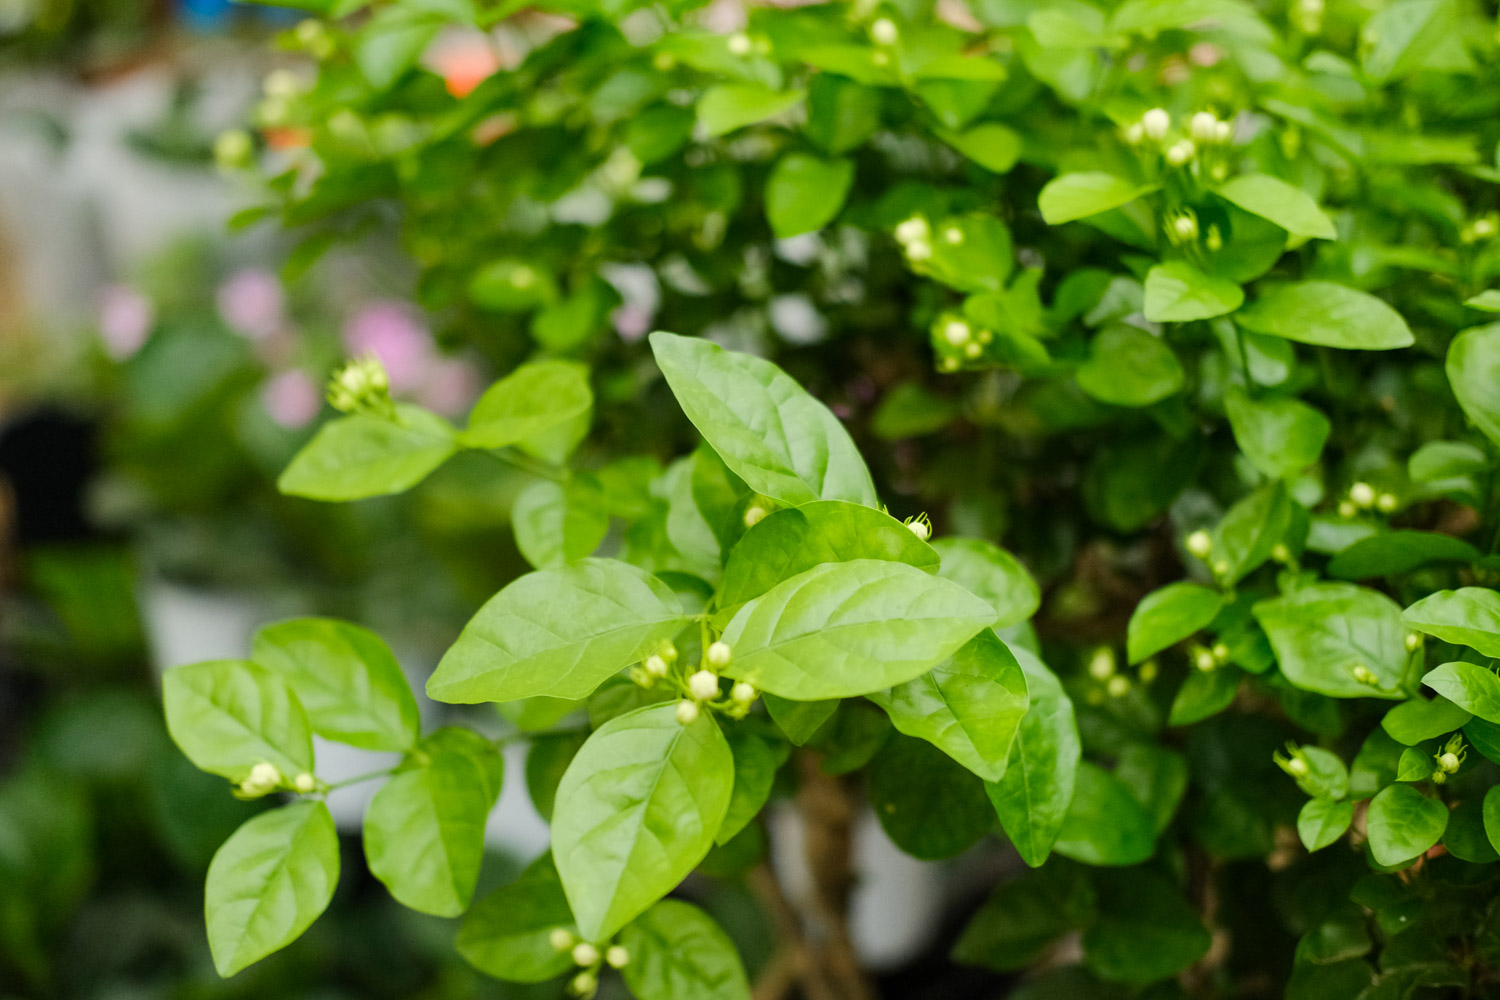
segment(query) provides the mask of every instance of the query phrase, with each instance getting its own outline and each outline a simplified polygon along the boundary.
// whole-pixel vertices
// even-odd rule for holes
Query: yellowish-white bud
[[[1278,543],[1271,549],[1271,556],[1273,560],[1279,563],[1286,564],[1290,563],[1292,559],[1292,555],[1288,547],[1283,543]]]
[[[925,541],[930,537],[931,531],[930,525],[926,522],[921,520],[913,520],[906,525],[919,540]]]
[[[906,245],[906,253],[908,258],[913,261],[924,261],[930,259],[932,255],[932,247],[926,240],[913,240]]]
[[[282,779],[282,774],[274,764],[263,762],[253,766],[245,783],[270,787],[274,787],[280,784]]]
[[[944,339],[951,345],[955,347],[961,347],[970,341],[972,334],[972,329],[966,321],[954,319],[947,322],[944,327],[943,332]]]
[[[569,983],[569,990],[576,996],[582,998],[592,997],[598,989],[598,978],[592,971],[585,970],[577,974]]]
[[[1363,684],[1372,685],[1377,684],[1377,679],[1371,670],[1363,663],[1356,663],[1351,670],[1351,674],[1356,681]]]
[[[1179,240],[1186,242],[1197,238],[1199,231],[1197,220],[1191,215],[1184,214],[1176,217],[1172,220],[1173,231]]]
[[[580,942],[571,949],[571,956],[576,965],[583,966],[592,966],[600,960],[600,954],[598,950],[593,944],[586,942]]]
[[[733,685],[731,692],[731,697],[734,702],[743,705],[748,705],[756,699],[758,693],[755,687],[747,682],[742,681]]]
[[[297,775],[293,782],[294,787],[297,792],[301,794],[308,794],[314,792],[317,787],[317,778],[311,773],[304,772]]]
[[[759,505],[752,505],[746,509],[743,518],[744,523],[747,528],[753,527],[766,517],[768,513],[766,509]]]
[[[1181,139],[1166,150],[1165,157],[1168,163],[1173,166],[1183,166],[1193,159],[1197,151],[1194,142],[1188,139]]]
[[[1338,504],[1337,511],[1340,517],[1346,518],[1353,518],[1358,514],[1358,509],[1354,503],[1349,500],[1345,500]]]
[[[1356,482],[1350,487],[1349,498],[1355,505],[1361,508],[1370,508],[1376,500],[1376,492],[1370,484],[1363,482]]]
[[[983,352],[983,346],[977,342],[970,342],[964,346],[963,350],[966,357],[972,360],[976,360],[982,356]]]
[[[1205,649],[1201,649],[1194,654],[1194,664],[1197,669],[1201,671],[1208,672],[1213,670],[1218,666],[1218,661],[1210,650]]]
[[[1397,497],[1390,493],[1380,493],[1376,500],[1376,505],[1377,509],[1384,513],[1391,513],[1395,511],[1399,504]]]
[[[1147,111],[1141,119],[1141,125],[1147,137],[1159,141],[1165,137],[1170,127],[1171,121],[1169,113],[1165,109],[1157,107]]]
[[[1101,646],[1092,654],[1087,668],[1090,675],[1098,680],[1108,680],[1116,671],[1116,659],[1113,650],[1106,646]]]
[[[690,676],[688,680],[689,694],[698,701],[708,701],[718,696],[719,692],[718,675],[708,670],[699,670]]]
[[[722,641],[716,641],[710,645],[706,653],[705,658],[708,665],[716,670],[721,670],[730,665],[732,661],[732,651],[730,646]]]
[[[1227,560],[1219,560],[1214,562],[1211,568],[1213,573],[1217,576],[1223,576],[1227,575],[1230,569],[1230,565]]]
[[[1216,643],[1210,650],[1212,656],[1217,663],[1222,663],[1228,660],[1229,654],[1229,648],[1223,643]]]
[[[274,70],[267,74],[263,81],[263,92],[267,98],[288,100],[297,96],[303,90],[303,83],[297,73],[289,69],[282,68]]]
[[[950,245],[961,245],[964,240],[964,234],[961,228],[957,226],[949,226],[944,229],[943,234],[944,241]]]
[[[925,218],[918,216],[914,216],[898,224],[894,232],[897,241],[904,244],[928,239],[930,235],[930,228]]]
[[[883,17],[874,21],[870,27],[870,37],[877,45],[889,47],[895,44],[899,37],[899,31],[896,25],[891,19]]]
[[[254,152],[253,142],[249,134],[243,130],[234,129],[221,132],[216,138],[214,146],[215,161],[221,169],[228,170],[243,168],[250,163]]]
[[[733,55],[740,57],[748,56],[752,52],[753,46],[752,42],[748,35],[742,32],[737,32],[728,37],[727,44],[729,52]]]
[[[1418,633],[1412,632],[1408,632],[1405,637],[1404,642],[1405,646],[1408,651],[1414,651],[1421,646],[1423,641],[1422,636]]]
[[[1107,686],[1107,691],[1110,696],[1116,698],[1122,697],[1129,692],[1131,686],[1130,679],[1121,673],[1109,679]]]
[[[1458,769],[1461,763],[1457,754],[1453,752],[1449,751],[1441,754],[1437,757],[1437,763],[1438,767],[1442,772],[1450,774],[1455,773]]]
[[[650,676],[658,678],[666,676],[668,669],[668,665],[663,657],[657,654],[653,654],[647,657],[643,664],[645,672]]]
[[[676,718],[679,723],[684,726],[693,724],[698,718],[700,713],[698,702],[683,700],[678,702],[676,709]]]
[[[1188,535],[1185,541],[1185,546],[1189,553],[1199,559],[1206,559],[1212,551],[1212,537],[1206,530],[1199,529]]]
[[[1139,121],[1126,127],[1123,132],[1123,136],[1126,142],[1132,145],[1137,145],[1144,141],[1145,135],[1144,127]]]
[[[607,949],[605,953],[605,962],[612,968],[619,969],[623,968],[629,963],[630,957],[628,950],[624,947],[619,945],[614,945]]]
[[[1228,143],[1231,139],[1233,135],[1233,126],[1231,122],[1227,121],[1218,121],[1215,126],[1214,140],[1220,143]]]
[[[561,952],[570,950],[576,942],[574,935],[565,928],[558,927],[551,931],[548,940],[554,950]]]
[[[1192,116],[1190,124],[1190,135],[1195,142],[1202,144],[1210,144],[1216,140],[1219,122],[1215,115],[1207,111],[1199,111]]]
[[[1154,659],[1148,659],[1139,667],[1139,679],[1144,684],[1150,684],[1155,680],[1159,672],[1159,667],[1158,662]]]
[[[1293,757],[1287,761],[1286,770],[1294,777],[1299,778],[1307,776],[1310,769],[1308,764],[1301,756]]]

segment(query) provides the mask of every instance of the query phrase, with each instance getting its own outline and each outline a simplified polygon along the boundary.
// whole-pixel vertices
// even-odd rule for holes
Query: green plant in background
[[[639,997],[745,996],[747,979],[720,931],[669,893],[695,868],[764,885],[762,806],[791,785],[809,823],[817,798],[861,787],[890,839],[918,858],[953,857],[1000,827],[1032,872],[1001,884],[953,947],[960,961],[1031,972],[1030,995],[1486,996],[1500,979],[1494,917],[1500,705],[1495,466],[1500,423],[1496,216],[1500,98],[1494,6],[1448,0],[1250,5],[1229,0],[850,5],[750,9],[740,25],[691,6],[542,5],[548,10],[408,2],[340,5],[288,36],[319,61],[317,76],[278,76],[258,114],[281,150],[267,213],[308,230],[305,255],[389,221],[421,269],[420,297],[450,335],[513,372],[482,396],[462,430],[411,404],[390,404],[375,366],[345,368],[331,394],[342,409],[282,474],[283,491],[339,501],[405,490],[465,451],[491,454],[534,479],[509,510],[519,549],[534,567],[480,609],[428,681],[436,700],[497,703],[534,744],[526,784],[553,827],[552,854],[466,916],[459,951],[498,978],[559,979],[590,995],[609,965]],[[284,944],[315,917],[331,880],[306,732],[341,738],[329,715],[372,708],[372,652],[277,657],[267,646],[251,664],[205,666],[190,722],[168,686],[172,728],[194,759],[254,792],[303,791],[261,828],[235,836],[210,873],[210,935],[226,972]],[[464,909],[488,744],[440,752],[406,729],[391,796],[412,796],[399,837],[372,811],[366,855],[402,902],[443,913]],[[867,996],[847,955],[845,856],[820,885],[824,933],[789,939],[809,995]],[[783,367],[697,339],[652,335],[655,367],[706,445],[662,467],[680,431],[637,341],[653,325],[775,354]],[[1057,967],[1054,944],[1073,934],[1082,961]],[[238,136],[223,145],[230,165],[255,155]]]

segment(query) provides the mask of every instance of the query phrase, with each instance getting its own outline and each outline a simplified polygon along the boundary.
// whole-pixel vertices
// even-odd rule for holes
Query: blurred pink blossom
[[[272,376],[262,387],[261,398],[267,412],[273,421],[287,429],[298,429],[304,427],[315,418],[321,407],[322,398],[318,385],[303,371],[293,369]]]
[[[346,349],[351,356],[356,357],[373,354],[383,363],[388,373],[391,388],[395,391],[408,391],[418,389],[426,379],[433,357],[433,343],[429,332],[418,320],[412,309],[398,302],[384,301],[368,305],[355,314],[345,325],[343,338]]]
[[[123,361],[138,351],[145,342],[155,323],[155,308],[148,298],[132,287],[122,284],[111,284],[99,292],[99,330],[108,354],[117,361]]]
[[[629,343],[638,341],[645,336],[651,325],[653,314],[651,310],[639,304],[626,304],[615,309],[610,316],[621,339]]]
[[[431,362],[425,379],[418,393],[418,401],[423,405],[445,416],[455,416],[466,412],[479,395],[482,385],[478,371],[470,362],[459,359],[437,358]]]
[[[236,272],[218,289],[217,302],[221,317],[230,328],[252,340],[261,340],[274,334],[283,324],[285,317],[285,297],[283,287],[279,279],[269,271],[258,268],[248,268]]]

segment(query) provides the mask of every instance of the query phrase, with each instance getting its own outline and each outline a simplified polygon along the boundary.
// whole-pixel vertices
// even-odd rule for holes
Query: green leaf
[[[1500,289],[1488,289],[1466,300],[1464,304],[1468,307],[1487,312],[1500,312]]]
[[[1500,852],[1500,784],[1492,787],[1485,793],[1483,801],[1482,812],[1483,825],[1488,839],[1492,847]]]
[[[899,732],[928,741],[986,781],[1000,781],[1004,776],[1014,738],[1029,704],[1025,675],[1009,648],[990,630],[984,630],[950,658],[919,677],[884,692],[871,693],[870,699],[887,711]]]
[[[408,751],[421,735],[418,707],[403,671],[384,641],[370,630],[346,622],[322,618],[300,618],[264,627],[255,635],[252,654],[256,663],[277,673],[292,687],[309,718],[313,732],[330,739],[371,750]]]
[[[480,901],[465,917],[455,942],[460,955],[479,971],[499,979],[525,983],[545,982],[575,968],[570,952],[553,947],[550,934],[559,929],[574,932],[573,918],[550,852],[531,864],[514,883],[502,887]]]
[[[1489,668],[1463,661],[1456,661],[1443,664],[1423,676],[1423,684],[1437,692],[1462,709],[1488,722],[1500,724],[1500,678]]]
[[[581,733],[569,732],[557,734],[541,734],[532,741],[527,754],[525,773],[528,794],[539,815],[550,822],[555,806],[557,789],[564,773],[587,737]],[[621,678],[622,684],[634,691],[642,690],[636,685]],[[606,685],[600,692],[610,691],[610,685]],[[641,706],[633,705],[630,710]]]
[[[1209,671],[1191,670],[1175,696],[1169,713],[1168,724],[1172,726],[1184,726],[1206,719],[1225,709],[1232,703],[1237,692],[1242,674],[1231,666],[1221,665]]]
[[[1120,866],[1137,864],[1150,858],[1155,850],[1155,830],[1152,818],[1123,782],[1099,766],[1084,760],[1078,766],[1074,796],[1056,840],[1055,850],[1066,857],[1096,866]]]
[[[628,989],[639,1000],[749,1000],[751,994],[747,975],[731,940],[711,917],[691,904],[676,900],[663,900],[650,908],[622,931],[619,941],[629,954],[629,962],[620,970]]]
[[[247,661],[219,660],[172,668],[163,675],[163,696],[168,732],[183,752],[198,768],[241,783],[257,763],[273,763],[288,779],[313,770],[311,728],[306,712],[286,682],[278,675]]]
[[[1030,705],[1014,741],[1005,776],[1000,782],[986,784],[986,789],[1003,827],[1024,862],[1035,869],[1048,858],[1073,798],[1081,750],[1073,706],[1055,675],[1033,654],[1016,648],[1011,649],[1026,676]]]
[[[790,507],[820,499],[841,500],[877,507],[875,488],[862,458],[839,420],[774,364],[748,355],[727,352],[712,342],[657,332],[650,339],[655,356],[675,396],[690,420],[733,472],[740,476],[752,490]]]
[[[1441,695],[1430,700],[1414,697],[1390,709],[1382,719],[1381,726],[1393,739],[1407,746],[1414,746],[1424,741],[1459,730],[1471,720],[1472,714]]]
[[[1355,542],[1338,553],[1327,567],[1328,575],[1345,579],[1362,579],[1400,575],[1432,563],[1474,563],[1482,557],[1479,551],[1464,541],[1447,535],[1431,532],[1401,530],[1380,533]]]
[[[569,361],[547,360],[522,365],[489,387],[471,410],[467,427],[459,436],[465,447],[495,449],[519,443],[588,412],[594,404],[586,366]]]
[[[998,615],[991,627],[1005,629],[1030,619],[1040,605],[1040,590],[1034,578],[1014,556],[989,541],[971,538],[946,537],[931,543],[941,558],[938,575],[957,584],[994,607]]]
[[[609,676],[646,656],[657,645],[671,638],[686,621],[679,598],[668,586],[644,571],[617,560],[585,559],[566,566],[527,574],[497,593],[465,627],[457,642],[446,652],[426,686],[434,699],[456,703],[515,700],[536,695],[579,699],[587,697]]]
[[[225,978],[287,945],[303,933],[328,906],[337,883],[339,870],[338,839],[331,813],[321,801],[301,801],[257,815],[239,828],[217,851],[207,872],[205,906],[209,943],[217,971]]]
[[[706,712],[686,727],[677,721],[675,704],[648,706],[612,720],[592,734],[569,767],[559,788],[553,822],[552,843],[557,867],[582,936],[591,942],[606,939],[678,885],[709,851],[726,815],[734,781],[734,756],[712,716]]]
[[[722,846],[735,837],[758,815],[770,796],[779,764],[778,758],[765,741],[754,734],[742,731],[731,731],[728,741],[734,758],[734,782],[730,802],[723,822],[715,836],[715,844]]]
[[[996,617],[993,608],[957,585],[903,563],[862,559],[821,565],[785,581],[742,606],[725,629],[721,639],[733,649],[734,660],[724,673],[782,697],[811,700],[862,695],[913,679],[952,654]]]
[[[1127,628],[1127,648],[1129,663],[1136,664],[1207,627],[1217,616],[1224,603],[1222,594],[1203,586],[1185,581],[1167,585],[1147,595],[1138,605],[1132,615]]]
[[[767,215],[774,237],[784,239],[821,229],[833,220],[842,208],[854,180],[854,163],[846,159],[825,160],[808,154],[795,152],[784,155],[773,168],[766,183],[765,198]]]
[[[1381,299],[1345,285],[1322,281],[1277,285],[1235,316],[1235,321],[1245,329],[1303,343],[1348,349],[1385,350],[1412,346],[1414,338],[1404,319]]]
[[[761,85],[748,83],[722,83],[710,87],[698,101],[696,111],[698,121],[708,136],[718,136],[782,114],[803,103],[807,92],[797,90],[782,92]]]
[[[871,805],[884,831],[902,851],[927,861],[956,856],[974,844],[993,828],[996,816],[986,796],[984,782],[928,742],[895,735],[870,762],[867,774],[867,791]]]
[[[840,699],[809,701],[796,701],[782,698],[770,693],[764,693],[763,700],[772,719],[792,743],[799,746],[806,744],[836,712],[840,704]]]
[[[1298,688],[1335,697],[1400,697],[1397,691],[1406,663],[1405,633],[1398,605],[1382,594],[1347,583],[1323,583],[1303,587],[1277,598],[1259,602],[1252,609],[1272,644],[1282,673]],[[1376,678],[1379,688],[1355,680],[1353,670],[1361,664]]]
[[[1098,172],[1064,174],[1050,181],[1040,192],[1039,207],[1044,220],[1051,226],[1099,214],[1121,206],[1157,189],[1157,185],[1137,185],[1108,173]]]
[[[1290,398],[1252,399],[1238,386],[1230,386],[1225,391],[1224,402],[1236,443],[1251,465],[1269,478],[1278,479],[1294,477],[1318,460],[1331,430],[1331,423],[1320,411],[1298,400]]]
[[[960,291],[1002,293],[1014,265],[1014,254],[1010,232],[1002,220],[991,214],[978,211],[948,218],[934,228],[929,255],[923,259],[911,259],[908,264],[917,273],[931,278]]]
[[[983,966],[1004,972],[1020,970],[1038,961],[1059,937],[1086,924],[1093,912],[1094,896],[1091,883],[1077,866],[1050,865],[1002,882],[968,923],[952,951],[952,959],[963,964]]]
[[[1099,907],[1098,917],[1085,929],[1082,940],[1084,965],[1105,981],[1142,985],[1171,977],[1204,957],[1212,943],[1212,935],[1178,886],[1150,870],[1101,872],[1098,879]]]
[[[1184,382],[1184,374],[1175,354],[1161,338],[1139,328],[1125,325],[1115,325],[1104,330],[1096,336],[1090,346],[1090,356],[1074,373],[1078,384],[1089,396],[1109,404],[1133,407],[1148,406],[1180,391]]]
[[[518,547],[529,563],[536,568],[545,568],[587,557],[595,551],[608,533],[610,520],[603,490],[591,475],[572,475],[565,484],[542,479],[530,485],[517,496],[510,513]]]
[[[881,99],[879,91],[840,76],[829,74],[817,74],[810,80],[808,92],[808,119],[804,131],[811,140],[829,153],[838,155],[862,146],[881,125]]]
[[[1439,591],[1416,602],[1403,613],[1402,618],[1408,628],[1434,636],[1451,643],[1468,646],[1489,657],[1500,657],[1500,594],[1488,588],[1465,587],[1455,590]]]
[[[556,280],[552,273],[534,261],[512,257],[502,257],[490,260],[476,269],[470,278],[466,290],[470,301],[484,309],[506,313],[521,313],[549,306],[557,301],[558,295]]]
[[[1324,798],[1315,798],[1309,800],[1299,811],[1297,823],[1298,836],[1308,852],[1315,852],[1334,843],[1343,836],[1353,821],[1354,802],[1337,802]]]
[[[772,513],[747,530],[728,555],[719,592],[719,608],[732,609],[763,594],[781,582],[824,563],[869,559],[901,562],[930,573],[938,570],[939,554],[901,522],[876,508],[840,501],[817,501]]]
[[[370,870],[401,904],[420,912],[449,917],[461,915],[472,899],[484,851],[484,830],[491,803],[484,776],[475,762],[459,753],[438,753],[426,763],[400,771],[377,792],[370,803],[363,830],[365,852]]]
[[[961,132],[942,130],[936,132],[939,138],[958,152],[987,170],[1000,174],[1008,173],[1018,160],[1023,146],[1021,138],[1015,131],[998,122],[985,122],[973,126]]]
[[[1366,818],[1366,824],[1371,851],[1377,863],[1388,868],[1411,860],[1426,852],[1440,840],[1448,822],[1448,809],[1439,801],[1428,798],[1409,784],[1394,784],[1384,789],[1371,800]]]
[[[1477,864],[1488,864],[1500,860],[1500,854],[1493,846],[1486,830],[1482,798],[1465,798],[1451,810],[1447,827],[1444,834],[1443,843],[1448,852],[1461,860]]]
[[[1233,312],[1244,303],[1244,293],[1239,284],[1225,278],[1209,276],[1184,261],[1170,261],[1150,268],[1145,281],[1144,316],[1151,322],[1184,322],[1207,319]]]
[[[397,403],[398,421],[367,414],[356,414],[335,419],[321,427],[313,439],[298,452],[276,482],[283,494],[327,501],[347,501],[402,492],[417,484],[455,452],[457,445],[454,429],[442,418],[418,406]]]
[[[428,12],[404,7],[389,7],[382,9],[370,19],[356,37],[354,48],[355,62],[370,84],[379,89],[389,88],[407,71],[413,67],[424,52],[445,26],[444,19]]]
[[[1236,583],[1269,559],[1276,545],[1284,540],[1291,529],[1293,518],[1293,505],[1283,484],[1276,482],[1262,487],[1233,505],[1212,533],[1212,557],[1215,574],[1223,585]]]
[[[1412,747],[1403,750],[1399,759],[1396,777],[1396,781],[1413,783],[1428,780],[1434,772],[1434,766],[1432,755],[1418,748]]]
[[[1267,174],[1249,173],[1233,177],[1218,188],[1217,194],[1248,212],[1266,219],[1285,229],[1293,236],[1337,240],[1337,232],[1332,222],[1317,205],[1314,199],[1302,190]]]

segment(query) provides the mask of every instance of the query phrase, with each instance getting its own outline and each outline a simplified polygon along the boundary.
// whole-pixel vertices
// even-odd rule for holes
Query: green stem
[[[382,769],[353,777],[327,785],[320,791],[324,793],[394,774],[397,769],[394,767]]]

